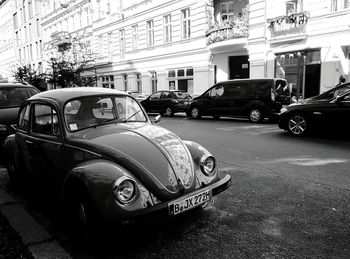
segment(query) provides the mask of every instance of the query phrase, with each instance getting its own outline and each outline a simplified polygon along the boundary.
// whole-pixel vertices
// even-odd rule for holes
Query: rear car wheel
[[[200,111],[198,107],[192,107],[190,111],[191,118],[195,119],[199,119],[201,116]]]
[[[170,117],[174,115],[173,109],[171,107],[167,107],[164,112],[164,115],[168,117]]]
[[[297,113],[290,116],[287,123],[288,123],[288,132],[293,135],[297,136],[301,136],[306,134],[308,127],[308,123],[306,118],[305,115],[298,113]]]
[[[262,109],[258,107],[256,107],[252,108],[249,112],[249,120],[252,122],[260,122],[262,121],[264,117],[263,118],[263,113]]]

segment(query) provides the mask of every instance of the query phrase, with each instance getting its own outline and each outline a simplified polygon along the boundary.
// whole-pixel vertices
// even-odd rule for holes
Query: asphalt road
[[[53,213],[37,205],[29,205],[31,211],[48,230],[67,250],[75,258],[298,258],[350,258],[350,252],[350,163],[350,140],[344,136],[329,136],[297,138],[289,136],[272,123],[253,124],[243,120],[221,119],[188,120],[181,116],[170,118],[163,118],[159,125],[175,132],[183,139],[192,140],[202,144],[215,155],[219,163],[220,168],[232,176],[232,186],[217,197],[215,202],[211,207],[204,210],[197,210],[180,216],[170,221],[157,222],[144,226],[137,226],[122,230],[114,229],[107,235],[99,238],[100,242],[87,247],[70,238],[65,228],[57,219]]]

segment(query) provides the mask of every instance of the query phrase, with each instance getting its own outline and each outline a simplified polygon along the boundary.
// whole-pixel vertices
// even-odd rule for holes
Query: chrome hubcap
[[[261,116],[261,114],[259,110],[252,110],[250,113],[250,117],[251,121],[256,122],[260,120]]]
[[[167,108],[165,112],[166,116],[171,116],[172,113],[172,109],[171,108]]]
[[[198,109],[197,108],[193,108],[191,111],[191,114],[193,118],[197,118],[199,113]]]
[[[305,132],[306,127],[306,123],[305,119],[301,116],[297,115],[290,118],[288,126],[290,130],[293,134],[299,135]]]

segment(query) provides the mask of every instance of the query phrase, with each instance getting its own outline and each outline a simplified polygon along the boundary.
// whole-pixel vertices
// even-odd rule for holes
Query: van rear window
[[[287,82],[284,80],[276,80],[275,85],[275,90],[279,96],[280,95],[289,96],[290,92]]]

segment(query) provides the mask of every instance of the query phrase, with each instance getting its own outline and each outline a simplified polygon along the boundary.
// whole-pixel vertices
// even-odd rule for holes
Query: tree
[[[28,65],[24,65],[19,67],[17,67],[14,72],[13,70],[13,75],[17,81],[21,82],[22,83],[27,83],[32,85],[39,89],[40,91],[44,91],[47,90],[46,84],[45,81],[45,75],[33,69]]]
[[[48,68],[46,74],[49,83],[53,85],[53,88],[61,88],[81,86],[94,86],[97,79],[96,73],[95,75],[90,77],[84,76],[85,72],[90,70],[92,66],[93,55],[89,49],[89,43],[81,41],[83,37],[73,37],[69,32],[57,32],[51,36],[53,40],[48,46],[48,58],[47,62]]]

